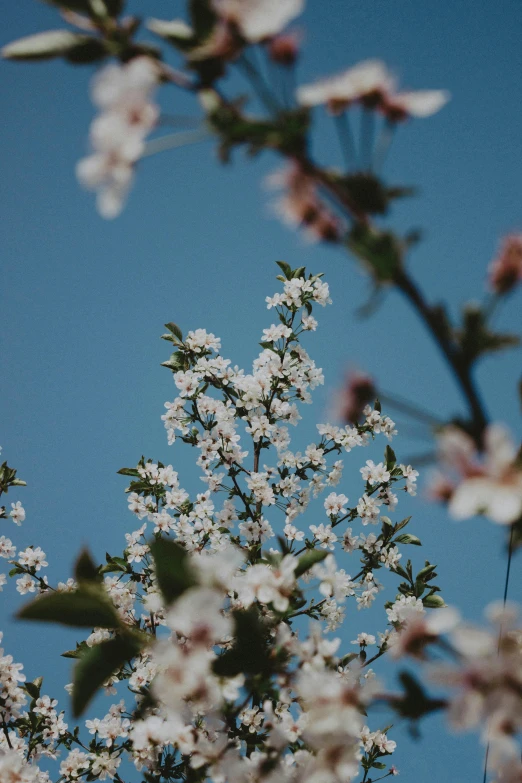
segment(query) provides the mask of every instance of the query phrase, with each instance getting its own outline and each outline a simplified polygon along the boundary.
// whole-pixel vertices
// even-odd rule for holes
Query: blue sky
[[[369,284],[352,259],[336,250],[307,244],[272,218],[261,182],[279,164],[268,155],[252,161],[237,153],[231,166],[221,167],[210,143],[171,151],[144,161],[126,210],[119,220],[105,223],[95,212],[93,197],[75,184],[74,165],[87,149],[87,131],[94,112],[87,93],[91,70],[53,64],[2,64],[1,189],[3,222],[2,349],[4,361],[2,453],[29,485],[7,501],[22,499],[28,514],[22,529],[2,530],[21,546],[41,545],[50,557],[49,579],[67,578],[76,552],[87,542],[98,558],[121,549],[135,522],[127,511],[119,467],[134,465],[141,454],[184,466],[187,455],[168,447],[160,418],[164,401],[175,396],[170,373],[159,365],[168,357],[168,345],[159,339],[165,322],[175,320],[185,330],[202,326],[222,337],[224,353],[241,366],[250,366],[262,328],[271,323],[263,298],[275,290],[276,259],[325,272],[335,305],[320,313],[320,328],[306,346],[325,371],[327,381],[303,419],[304,440],[313,440],[315,423],[328,417],[331,398],[349,364],[373,371],[385,388],[402,394],[445,416],[462,411],[462,402],[444,364],[416,318],[393,291],[371,319],[360,320],[355,311],[369,295]],[[432,299],[446,299],[454,313],[462,301],[483,297],[485,269],[503,233],[522,229],[520,140],[522,127],[520,31],[522,4],[506,0],[499,6],[483,0],[430,4],[406,0],[376,0],[358,4],[344,0],[310,1],[302,20],[307,42],[299,72],[300,82],[374,56],[384,59],[410,88],[449,88],[453,100],[438,116],[406,125],[395,139],[384,173],[391,183],[419,185],[419,196],[400,203],[390,217],[397,231],[421,226],[425,238],[410,256],[411,269]],[[485,603],[502,595],[504,568],[503,531],[480,519],[457,524],[421,498],[407,505],[424,548],[416,557],[438,563],[444,597],[477,619]],[[446,778],[449,763],[456,782],[479,778],[483,756],[474,739],[448,739],[438,718],[426,723],[426,740],[410,754],[410,740],[404,737],[396,759],[405,783]],[[29,677],[45,674],[47,685],[61,700],[70,664],[55,655],[72,644],[74,634],[55,629],[23,627],[10,621],[18,597],[5,587],[1,612],[7,650],[24,662]],[[521,364],[517,350],[483,361],[477,373],[490,414],[521,432],[515,388]],[[4,8],[2,41],[61,25],[54,10],[32,0],[21,0]],[[323,163],[341,163],[334,128],[322,117],[314,152]],[[429,444],[406,432],[393,443],[401,459],[424,451]],[[498,314],[497,326],[520,331],[520,294]],[[171,113],[198,113],[185,97],[171,91],[163,95],[163,108]],[[182,4],[158,0],[149,8],[160,19],[178,15]],[[346,459],[347,493],[354,495],[360,455]],[[522,569],[515,558],[510,595],[521,595]],[[135,2],[132,9],[145,15],[150,5]]]

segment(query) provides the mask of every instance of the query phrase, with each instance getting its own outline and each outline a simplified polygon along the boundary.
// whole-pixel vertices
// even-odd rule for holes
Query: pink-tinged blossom
[[[522,515],[522,472],[517,462],[517,451],[507,431],[502,425],[492,423],[484,432],[484,451],[480,456],[472,439],[461,430],[455,427],[449,427],[439,436],[439,454],[442,463],[452,470],[455,475],[456,486],[449,500],[449,511],[455,519],[465,519],[481,513],[498,524],[512,524]]]
[[[350,424],[357,424],[362,416],[364,409],[369,402],[377,396],[375,384],[371,376],[361,371],[354,370],[349,372],[343,386],[336,395],[335,406],[336,413],[343,422]]]
[[[507,235],[502,241],[498,254],[489,265],[488,272],[488,281],[490,289],[495,293],[500,295],[504,294],[513,289],[516,284],[522,281],[522,233]]]
[[[299,163],[292,162],[269,176],[266,181],[268,188],[282,190],[283,194],[272,203],[273,210],[283,222],[293,228],[304,227],[306,236],[310,241],[338,241],[346,229],[340,218],[332,212],[320,196],[317,184],[313,177],[307,173]]]

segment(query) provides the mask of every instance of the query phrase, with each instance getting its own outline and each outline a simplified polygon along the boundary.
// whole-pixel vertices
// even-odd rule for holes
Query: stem
[[[357,165],[357,157],[355,145],[351,128],[348,116],[346,112],[342,112],[341,114],[335,116],[335,124],[337,132],[345,166],[347,171]]]
[[[425,422],[431,426],[441,425],[445,422],[433,414],[414,403],[394,394],[390,394],[379,389],[377,392],[379,399],[387,405],[409,415],[413,418],[417,418],[421,421]]]
[[[207,128],[201,128],[196,130],[180,132],[173,134],[168,134],[152,140],[147,143],[141,157],[142,158],[148,157],[157,153],[187,145],[197,143],[211,139],[212,135]]]
[[[269,113],[273,113],[278,114],[280,110],[280,106],[253,63],[243,53],[237,62],[238,67],[244,72],[261,101]]]
[[[2,724],[3,732],[5,736],[8,746],[12,751],[12,746],[4,716],[2,714]]]
[[[374,159],[374,169],[377,175],[379,174],[383,167],[392,143],[396,126],[396,124],[386,121],[382,128],[377,141]]]
[[[508,557],[506,571],[504,591],[503,598],[503,605],[506,606],[508,592],[511,564],[514,547],[513,548],[514,538],[514,524],[511,527],[509,543],[508,548]]]
[[[452,369],[463,394],[468,404],[472,418],[472,430],[477,444],[481,447],[481,436],[489,420],[470,374],[470,367],[462,361],[462,357],[459,350],[449,338],[446,333],[435,310],[428,304],[419,288],[411,277],[405,270],[400,268],[396,271],[393,282],[402,293],[410,302],[424,322],[445,358]],[[327,189],[343,206],[352,218],[359,221],[363,225],[369,225],[368,216],[351,200],[349,196],[328,173],[323,170],[304,154],[295,157],[306,173],[313,177]]]
[[[480,444],[481,436],[487,425],[487,416],[471,376],[469,367],[462,362],[460,352],[447,336],[434,309],[429,306],[417,285],[404,269],[400,269],[396,272],[394,281],[396,285],[413,306],[425,324],[454,373],[463,394],[469,406],[472,419],[473,431],[476,441]]]
[[[383,655],[384,655],[387,650],[381,650],[371,658],[367,660],[363,663],[363,668],[369,665]]]
[[[360,159],[361,167],[369,171],[372,170],[375,129],[375,120],[374,111],[366,108],[362,108],[361,113],[361,126],[360,149]]]
[[[508,549],[508,556],[506,570],[503,599],[503,606],[505,607],[507,600],[510,576],[511,564],[513,552],[514,534],[514,524],[511,528]],[[486,783],[489,752],[490,747],[489,734],[488,730],[488,740],[485,754],[483,778],[483,783]],[[497,651],[498,653],[502,636],[502,625],[499,632],[498,648]]]

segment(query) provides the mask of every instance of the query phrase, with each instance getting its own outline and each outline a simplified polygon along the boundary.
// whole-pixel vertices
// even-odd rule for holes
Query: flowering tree
[[[64,655],[77,659],[71,690],[74,716],[81,715],[98,687],[125,697],[103,717],[85,721],[92,739],[66,724],[55,699],[42,694],[40,678],[28,683],[9,655],[0,659],[0,780],[49,780],[44,759],[59,757],[60,780],[124,778],[133,765],[147,781],[252,780],[349,781],[361,774],[365,783],[398,774],[389,757],[396,747],[389,735],[395,714],[415,724],[424,714],[447,709],[450,724],[465,729],[487,726],[482,738],[488,749],[484,777],[491,771],[497,781],[522,781],[518,735],[522,725],[522,642],[515,609],[506,603],[511,557],[522,536],[522,476],[520,455],[502,425],[490,423],[472,372],[482,355],[513,345],[517,338],[492,330],[491,313],[522,278],[522,237],[507,236],[489,270],[489,297],[483,305],[465,306],[460,323],[452,323],[443,305],[431,305],[406,268],[406,257],[419,237],[399,235],[381,224],[394,200],[411,195],[408,188],[387,185],[380,174],[392,137],[403,121],[437,112],[449,98],[443,90],[400,92],[389,69],[379,61],[365,61],[340,74],[295,88],[300,36],[285,27],[302,12],[302,0],[193,0],[186,20],[148,20],[145,27],[165,44],[165,53],[141,35],[140,20],[125,15],[121,0],[52,0],[70,27],[31,36],[4,47],[3,56],[15,59],[62,57],[77,64],[116,59],[94,78],[92,95],[99,112],[91,127],[92,154],[78,163],[79,182],[96,192],[99,211],[106,218],[116,217],[125,205],[138,161],[150,154],[204,138],[215,137],[223,162],[240,146],[252,154],[275,150],[286,163],[269,181],[282,192],[273,206],[286,223],[303,229],[311,239],[344,247],[358,258],[378,291],[393,285],[415,308],[442,352],[466,402],[468,414],[436,425],[441,469],[430,489],[456,519],[482,513],[509,530],[505,601],[487,609],[493,632],[467,627],[440,597],[434,564],[404,562],[401,547],[421,543],[406,527],[410,519],[393,520],[399,489],[414,496],[417,470],[398,462],[389,443],[380,462],[368,460],[360,470],[364,486],[354,506],[332,489],[340,482],[343,464],[338,455],[396,435],[395,423],[383,413],[378,398],[396,407],[404,404],[384,397],[371,377],[353,376],[343,398],[346,426],[319,425],[319,438],[302,453],[290,450],[289,428],[300,420],[298,406],[324,378],[300,342],[303,334],[317,328],[312,307],[330,303],[328,286],[318,277],[280,262],[282,290],[266,300],[279,321],[263,331],[260,354],[247,374],[220,355],[220,339],[200,328],[186,336],[171,322],[165,337],[176,349],[165,365],[172,370],[178,394],[163,416],[169,439],[194,446],[206,490],[191,499],[173,466],[145,459],[119,472],[130,477],[129,507],[144,524],[128,536],[123,554],[96,565],[87,551],[78,557],[74,578],[52,587],[40,573],[48,563],[40,546],[19,550],[6,535],[0,538],[0,556],[9,558],[19,594],[41,593],[21,611],[21,617],[87,628],[91,634]],[[194,94],[204,115],[198,128],[169,135],[156,135],[168,118],[154,101],[162,85]],[[346,161],[342,172],[323,165],[310,156],[314,108],[323,106],[333,118]],[[354,651],[340,649],[340,640],[326,637],[343,623],[346,604],[363,610],[375,602],[385,593],[382,633],[355,633]],[[422,675],[448,688],[438,697],[406,671],[401,672],[402,691],[394,694],[369,666],[383,656],[394,659],[409,655],[423,663]],[[227,95],[226,74],[237,68],[249,82],[258,114],[248,113],[243,99]],[[323,522],[299,524],[311,501],[325,491]],[[4,462],[0,491],[22,484]],[[177,50],[185,66],[182,70],[167,63],[168,46]],[[376,704],[389,710],[390,720],[380,724],[371,711]],[[359,112],[363,129],[356,145],[350,121]],[[8,516],[18,525],[26,514],[17,500]],[[378,573],[384,568],[400,578],[391,589]],[[450,663],[432,665],[444,653]]]

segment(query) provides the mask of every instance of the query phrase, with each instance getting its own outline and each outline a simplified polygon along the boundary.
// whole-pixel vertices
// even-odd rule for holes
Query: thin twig
[[[512,557],[514,548],[513,546],[514,542],[514,524],[511,527],[508,549],[508,557],[507,561],[505,579],[503,599],[503,606],[506,607],[508,592]],[[488,760],[490,747],[489,732],[488,728],[488,738],[485,755],[483,778],[483,783],[486,783],[487,777]],[[502,637],[502,625],[499,634],[497,653],[498,654]]]

